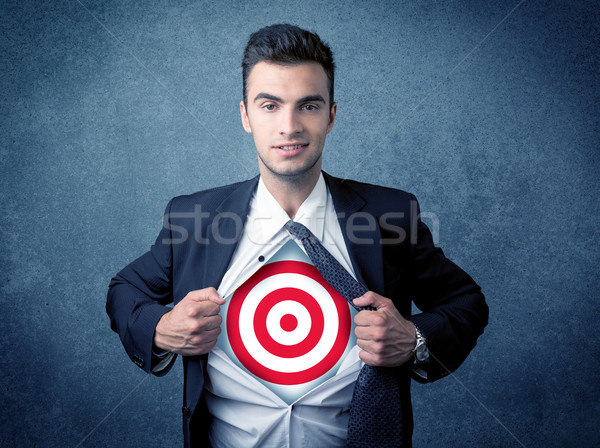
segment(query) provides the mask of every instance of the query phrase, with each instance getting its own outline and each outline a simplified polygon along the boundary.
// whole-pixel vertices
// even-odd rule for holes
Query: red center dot
[[[280,321],[280,325],[283,330],[289,332],[293,331],[297,327],[298,323],[297,319],[294,315],[290,314],[285,314],[281,319]]]

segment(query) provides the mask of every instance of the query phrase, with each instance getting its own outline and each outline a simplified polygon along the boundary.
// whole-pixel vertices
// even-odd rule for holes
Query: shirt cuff
[[[424,380],[428,380],[428,373],[425,366],[421,365],[417,366],[413,366],[412,369],[413,373],[419,377]]]
[[[167,351],[161,351],[157,352],[155,347],[152,351],[152,353],[154,360],[159,362],[152,368],[152,373],[155,374],[163,370],[168,366],[172,359],[175,354],[171,352]]]

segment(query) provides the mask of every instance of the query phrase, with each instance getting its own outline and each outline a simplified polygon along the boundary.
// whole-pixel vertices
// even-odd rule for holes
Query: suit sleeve
[[[470,276],[445,256],[440,248],[435,247],[430,231],[419,217],[419,210],[417,205],[413,228],[414,239],[411,243],[412,277],[411,294],[416,305],[422,312],[409,318],[425,336],[430,355],[430,362],[426,382],[434,381],[456,370],[475,346],[477,339],[482,333],[488,322],[488,307],[480,288]],[[422,382],[423,379],[415,375],[415,379]],[[413,196],[414,204],[418,204]]]
[[[107,298],[106,310],[111,322],[111,328],[118,334],[125,349],[131,360],[146,372],[150,373],[159,360],[153,353],[154,331],[159,320],[169,309],[166,305],[173,301],[171,232],[168,226],[164,226],[150,251],[146,253],[121,270],[110,282]],[[175,355],[168,366],[154,374],[165,375],[173,364]],[[172,199],[167,206],[165,213],[166,217],[171,211]]]

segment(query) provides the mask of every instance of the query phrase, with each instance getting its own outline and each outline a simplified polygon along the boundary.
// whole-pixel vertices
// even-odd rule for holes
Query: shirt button
[[[265,257],[261,255],[258,257],[258,261],[261,262],[263,262],[265,259]]]

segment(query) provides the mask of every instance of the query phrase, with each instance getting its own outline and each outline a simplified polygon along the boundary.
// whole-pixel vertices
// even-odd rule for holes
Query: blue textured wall
[[[439,220],[439,244],[484,287],[491,310],[490,324],[472,355],[455,375],[432,385],[414,385],[415,447],[544,447],[598,445],[600,351],[598,342],[599,198],[600,7],[596,1],[382,2],[334,1],[220,3],[171,1],[115,2],[66,0],[58,2],[2,2],[0,14],[0,248],[0,348],[1,446],[74,447],[135,446],[180,447],[181,365],[164,378],[148,377],[129,361],[103,312],[108,281],[124,265],[149,248],[160,228],[164,206],[172,196],[247,178],[256,172],[254,146],[240,125],[238,107],[241,94],[241,54],[249,33],[269,23],[291,22],[318,32],[333,48],[337,61],[338,120],[326,146],[325,169],[333,174],[410,190],[419,197],[423,210]]]

